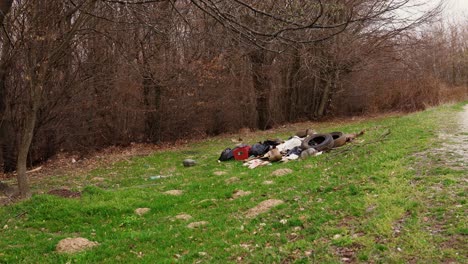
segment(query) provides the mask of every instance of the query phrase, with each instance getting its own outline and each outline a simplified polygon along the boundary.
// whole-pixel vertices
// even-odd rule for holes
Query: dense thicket
[[[61,150],[87,151],[115,144],[124,145],[133,142],[158,142],[223,133],[244,127],[265,129],[281,123],[322,118],[331,115],[347,115],[394,110],[416,110],[443,101],[466,98],[468,83],[468,25],[464,24],[448,26],[432,23],[440,7],[424,7],[425,12],[418,16],[404,16],[406,8],[423,8],[424,0],[398,0],[388,1],[366,0],[330,1],[231,1],[187,0],[127,1],[105,0],[55,1],[34,1],[16,0],[0,2],[2,30],[0,34],[0,162],[4,171],[25,170],[16,163],[33,163],[45,160]]]

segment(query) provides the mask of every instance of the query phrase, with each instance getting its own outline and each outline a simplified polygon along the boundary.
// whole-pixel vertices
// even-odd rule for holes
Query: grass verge
[[[67,179],[83,193],[80,199],[67,199],[44,194],[34,195],[32,199],[0,209],[0,263],[175,263],[221,263],[230,262],[253,263],[337,263],[344,262],[415,263],[467,262],[467,250],[463,243],[467,234],[465,207],[467,189],[462,186],[467,170],[455,170],[439,162],[442,158],[437,155],[424,155],[440,143],[438,133],[444,125],[461,108],[461,104],[454,106],[445,106],[401,117],[390,117],[341,125],[323,124],[318,129],[324,132],[337,130],[351,132],[367,129],[367,133],[351,146],[350,151],[338,151],[302,161],[280,164],[249,170],[237,162],[220,163],[216,161],[222,149],[233,144],[228,138],[214,138],[177,151],[170,151],[123,161],[110,168],[96,170],[78,179]],[[98,247],[74,255],[60,254],[55,251],[56,244],[63,238],[81,236],[100,243]],[[281,199],[284,203],[254,218],[244,216],[249,209],[268,199]],[[252,134],[247,140],[252,143],[270,137],[286,138],[290,134],[285,131],[260,135]],[[195,158],[199,165],[185,169],[180,162],[186,158]],[[281,168],[292,169],[292,173],[278,177],[272,176],[272,172]],[[133,210],[144,207],[152,210],[143,216],[136,215]],[[186,225],[205,220],[207,225],[192,229]],[[233,195],[237,190],[250,191],[248,195],[237,198]],[[36,185],[59,184],[54,177]],[[170,190],[180,190],[184,193],[179,196],[164,194]],[[182,213],[190,215],[191,219],[181,220],[174,217]],[[388,131],[392,132],[382,141],[375,140]],[[153,179],[157,175],[170,176],[166,178]],[[443,191],[434,191],[435,186]]]

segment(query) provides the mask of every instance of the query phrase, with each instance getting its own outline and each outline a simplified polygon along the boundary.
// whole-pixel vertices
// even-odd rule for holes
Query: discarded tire
[[[301,146],[304,149],[314,148],[318,151],[326,151],[331,149],[334,145],[333,137],[329,134],[315,134],[304,139],[304,140]]]
[[[329,134],[332,136],[334,143],[333,148],[341,147],[341,146],[345,145],[347,138],[342,132],[333,132]]]

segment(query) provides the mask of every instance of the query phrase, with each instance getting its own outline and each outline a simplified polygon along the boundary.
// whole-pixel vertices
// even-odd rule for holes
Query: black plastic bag
[[[233,159],[234,159],[234,155],[232,149],[228,148],[224,149],[226,150],[223,150],[218,160],[221,161],[227,161]]]
[[[270,145],[266,144],[257,143],[253,145],[252,146],[249,151],[249,155],[254,156],[262,156],[267,153],[270,149]]]

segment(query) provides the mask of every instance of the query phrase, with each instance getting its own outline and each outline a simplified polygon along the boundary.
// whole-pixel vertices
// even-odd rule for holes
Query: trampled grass
[[[272,165],[251,170],[234,161],[222,163],[216,161],[223,148],[234,145],[229,138],[215,138],[175,151],[160,152],[146,157],[136,157],[107,169],[98,169],[80,179],[76,187],[82,191],[82,198],[68,199],[39,193],[30,200],[0,208],[0,263],[235,263],[329,263],[352,262],[397,263],[429,263],[450,262],[467,263],[466,230],[466,169],[455,169],[445,165],[443,153],[431,153],[431,149],[441,144],[437,135],[442,128],[447,129],[445,122],[461,109],[461,105],[436,108],[406,116],[381,118],[341,125],[323,124],[318,130],[326,132],[334,131],[355,132],[366,129],[367,133],[351,145],[348,151],[339,150],[306,160]],[[62,238],[79,236],[99,242],[99,246],[80,253],[70,255],[57,253],[54,248]],[[253,218],[244,216],[249,209],[268,199],[280,199],[285,203]],[[270,137],[288,138],[290,132],[273,132],[252,135],[246,141],[252,143]],[[185,169],[181,164],[184,158],[195,158],[199,165]],[[271,176],[272,172],[281,168],[289,168],[294,172],[280,177]],[[207,221],[207,225],[193,229],[186,227],[190,222]],[[142,216],[136,215],[133,210],[144,207],[151,208],[150,212]],[[250,195],[232,199],[236,190],[251,191]],[[183,195],[173,196],[163,193],[169,190],[183,190]],[[183,213],[191,215],[191,220],[178,220],[173,217]],[[376,140],[389,129],[390,133],[383,141]],[[166,178],[152,179],[155,175],[171,176]],[[96,177],[105,178],[101,183],[92,180]]]

